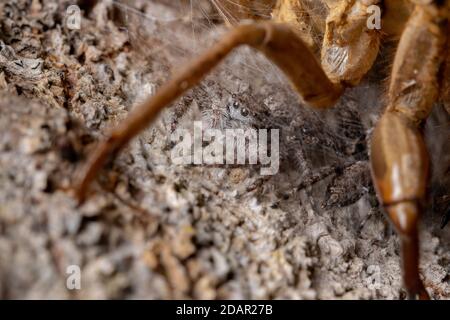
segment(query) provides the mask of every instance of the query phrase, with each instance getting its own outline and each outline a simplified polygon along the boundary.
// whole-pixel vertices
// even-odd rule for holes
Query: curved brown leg
[[[419,131],[405,116],[388,110],[380,120],[373,134],[371,144],[371,156],[373,179],[381,201],[401,240],[402,266],[404,284],[410,298],[417,296],[425,300],[428,296],[419,277],[419,243],[417,226],[422,210],[422,204],[425,194],[428,177],[428,158],[426,148]]]
[[[357,1],[330,8],[331,18],[326,21],[330,27],[326,28],[322,56],[324,63],[324,70],[297,31],[292,30],[299,25],[270,22],[265,22],[243,25],[235,28],[218,43],[179,72],[151,98],[135,108],[128,118],[119,126],[112,130],[108,138],[102,142],[90,157],[87,164],[79,174],[75,187],[75,193],[80,203],[84,200],[88,187],[109,156],[117,151],[155,119],[161,110],[198,83],[235,48],[244,45],[248,45],[262,52],[281,69],[289,79],[295,89],[309,105],[318,108],[331,107],[340,96],[344,87],[358,83],[370,68],[378,52],[379,44],[379,33],[366,28],[367,14],[366,10],[368,5],[379,2],[379,0],[371,0],[363,2]],[[243,0],[239,3],[258,4],[255,0]],[[288,0],[289,2],[301,4],[304,0]],[[352,61],[347,61],[346,56],[353,57]],[[275,2],[268,0],[267,4]]]
[[[79,174],[75,187],[76,196],[81,204],[85,198],[86,193],[90,184],[109,156],[121,148],[155,119],[161,110],[177,99],[181,95],[198,83],[235,48],[244,45],[248,45],[262,52],[282,70],[289,79],[295,89],[309,105],[319,108],[331,107],[341,95],[342,87],[338,84],[332,83],[322,69],[320,64],[301,39],[287,25],[269,22],[265,22],[239,26],[233,30],[212,48],[188,65],[185,69],[180,71],[152,97],[133,110],[129,117],[116,128],[112,130],[107,139],[100,143],[96,150],[90,157],[86,165]]]
[[[446,56],[445,65],[443,69],[443,80],[441,94],[441,100],[443,103],[445,108],[449,115],[450,115],[450,36],[447,42],[447,49]],[[448,34],[450,34],[450,25],[448,28]]]
[[[404,284],[410,298],[430,299],[419,276],[419,253],[418,222],[425,199],[429,167],[427,151],[420,129],[421,124],[431,111],[433,104],[438,100],[439,86],[439,71],[442,64],[447,36],[447,8],[437,5],[417,5],[402,35],[394,62],[389,92],[389,104],[374,131],[371,143],[371,162],[373,179],[380,199],[401,238],[402,266]]]

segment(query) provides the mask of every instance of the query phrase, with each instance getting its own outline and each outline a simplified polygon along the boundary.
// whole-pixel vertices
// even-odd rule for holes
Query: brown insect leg
[[[373,180],[381,201],[384,206],[400,237],[401,243],[403,277],[404,283],[410,297],[418,295],[422,298],[428,297],[419,276],[419,251],[417,226],[421,211],[421,205],[425,195],[428,176],[428,158],[426,148],[420,133],[413,123],[402,115],[395,112],[387,111],[380,120],[373,134],[371,144],[371,159]]]
[[[432,4],[423,6],[417,5],[402,35],[394,62],[389,92],[389,104],[374,131],[371,143],[371,160],[373,180],[379,197],[400,236],[403,265],[403,279],[410,298],[429,299],[419,275],[419,254],[418,223],[426,193],[429,167],[428,154],[419,126],[429,114],[438,97],[439,89],[439,71],[442,64],[447,36],[447,19],[439,7]]]
[[[393,222],[395,218],[399,220],[393,223],[397,223],[397,229],[400,235],[401,240],[402,260],[402,265],[405,287],[407,291],[409,299],[429,300],[430,298],[419,276],[419,241],[417,225],[420,214],[420,205],[413,202],[406,202],[393,206],[387,208]],[[403,226],[400,221],[407,222]]]
[[[132,111],[128,118],[117,127],[113,129],[107,138],[99,144],[96,150],[89,158],[87,164],[78,177],[75,187],[75,194],[81,204],[84,200],[90,184],[109,156],[118,151],[142,130],[155,120],[160,111],[171,103],[185,92],[197,84],[235,48],[245,44],[261,51],[281,69],[290,80],[292,84],[306,102],[315,107],[321,108],[333,105],[340,95],[342,90],[340,85],[332,83],[325,74],[319,63],[303,42],[287,25],[268,22],[254,24],[243,25],[234,29],[222,40],[179,72],[153,96]]]
[[[442,81],[443,81],[441,93],[441,100],[444,105],[445,108],[449,115],[450,115],[450,36],[447,42],[447,49],[446,56],[445,65],[443,69],[443,77]],[[450,34],[450,25],[448,28],[448,34]]]

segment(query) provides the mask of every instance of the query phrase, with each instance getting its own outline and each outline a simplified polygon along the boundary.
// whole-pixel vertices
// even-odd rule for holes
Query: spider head
[[[249,110],[248,105],[244,100],[245,99],[240,99],[237,95],[233,94],[229,100],[226,107],[229,120],[232,121],[239,122],[237,123],[242,123],[244,126],[250,124],[252,120],[252,115]]]

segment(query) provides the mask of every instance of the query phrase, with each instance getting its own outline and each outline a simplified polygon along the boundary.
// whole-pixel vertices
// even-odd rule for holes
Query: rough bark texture
[[[163,83],[186,58],[167,44],[192,36],[191,24],[181,19],[170,24],[170,33],[159,24],[146,25],[144,32],[124,18],[123,8],[104,0],[91,9],[88,1],[80,1],[84,14],[81,30],[69,30],[65,25],[65,13],[70,1],[3,0],[0,7],[0,298],[171,298],[330,299],[403,298],[397,237],[378,207],[369,177],[366,140],[382,105],[381,96],[387,61],[382,57],[366,83],[348,92],[334,111],[318,113],[299,105],[297,98],[272,66],[259,55],[247,49],[237,50],[218,71],[161,116],[160,120],[136,139],[102,172],[87,204],[77,207],[69,192],[74,175],[105,130],[125,117],[133,105]],[[260,176],[258,167],[238,166],[173,166],[170,161],[172,145],[168,137],[176,127],[191,128],[194,119],[205,120],[210,126],[222,128],[281,128],[281,171],[273,176]],[[421,230],[421,270],[426,287],[435,299],[449,299],[450,228],[440,229],[440,221],[448,209],[449,180],[449,116],[438,105],[425,130],[434,161],[429,210],[424,217]],[[146,13],[170,18],[176,16],[168,1],[133,2]],[[81,267],[81,290],[66,289],[67,269],[71,264]],[[200,49],[219,36],[221,28],[197,29]],[[224,114],[230,99],[251,112],[245,119]],[[270,74],[258,84],[253,72],[259,68]],[[258,67],[246,69],[241,64]]]

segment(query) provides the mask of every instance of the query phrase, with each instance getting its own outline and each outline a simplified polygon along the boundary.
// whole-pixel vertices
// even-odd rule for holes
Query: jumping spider
[[[378,55],[384,35],[401,35],[394,61],[386,101],[386,108],[372,134],[370,152],[372,178],[380,201],[400,236],[402,257],[403,281],[410,298],[430,299],[419,276],[419,255],[418,220],[424,210],[429,168],[427,149],[423,141],[421,126],[430,113],[435,102],[442,100],[450,112],[450,55],[447,49],[450,45],[450,0],[322,0],[318,1],[296,0],[238,0],[236,8],[225,1],[214,1],[217,6],[228,6],[226,12],[234,12],[235,21],[253,19],[255,23],[247,23],[236,26],[215,45],[174,75],[171,80],[152,97],[135,109],[126,121],[112,131],[91,156],[85,168],[81,172],[75,188],[77,198],[81,202],[85,199],[88,188],[107,159],[155,120],[159,112],[198,83],[234,49],[243,45],[247,45],[261,52],[283,72],[306,103],[315,108],[328,108],[334,106],[347,87],[356,86],[372,67]],[[383,30],[368,29],[369,7],[374,5],[383,9]],[[263,7],[272,10],[272,14],[259,16],[257,9]],[[321,45],[317,46],[317,39],[323,39]],[[271,21],[258,21],[268,17]],[[315,55],[320,51],[320,61]],[[229,17],[223,17],[231,24]]]

